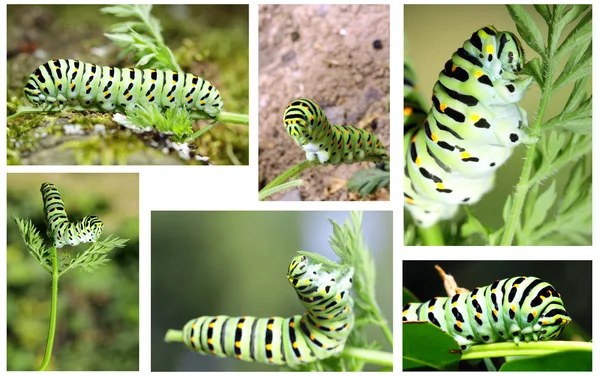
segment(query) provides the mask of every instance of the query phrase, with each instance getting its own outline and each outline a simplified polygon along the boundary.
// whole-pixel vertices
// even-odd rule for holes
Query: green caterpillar
[[[243,360],[294,367],[301,364],[327,358],[341,352],[352,329],[354,321],[353,301],[349,293],[352,283],[353,268],[329,272],[321,269],[322,265],[312,262],[305,256],[296,256],[291,262],[288,269],[288,280],[295,289],[306,310],[304,314],[286,318],[274,317],[266,318],[215,316],[204,316],[188,321],[183,330],[183,339],[187,347],[202,354],[212,354],[222,357],[234,357]]]
[[[403,308],[402,321],[429,321],[454,337],[463,350],[472,345],[507,341],[522,342],[550,340],[558,337],[566,325],[572,321],[565,309],[560,295],[550,284],[535,277],[515,277],[497,281],[490,285],[455,295],[449,298],[435,298],[423,303],[409,303]]]
[[[69,222],[62,197],[55,185],[46,182],[42,184],[41,189],[47,226],[47,235],[53,239],[53,244],[55,248],[61,248],[65,245],[74,246],[83,243],[96,242],[99,238],[103,229],[103,222],[96,216],[87,216],[77,222]]]
[[[180,72],[150,69],[118,68],[96,65],[75,60],[58,59],[48,61],[34,70],[24,88],[24,92],[28,100],[34,105],[49,109],[55,108],[63,109],[67,103],[76,102],[85,107],[95,106],[110,112],[133,108],[139,103],[152,103],[163,109],[167,109],[176,106],[203,111],[213,119],[219,115],[223,106],[223,102],[219,92],[210,82],[192,74]]]
[[[314,102],[308,99],[299,99],[292,102],[287,108],[284,114],[283,121],[288,133],[305,152],[307,160],[314,161],[316,157],[321,164],[329,163],[336,165],[343,162],[348,164],[358,161],[368,160],[381,161],[388,159],[388,154],[378,138],[370,132],[350,126],[330,124],[322,109]]]
[[[525,57],[521,44],[514,34],[507,32],[499,32],[491,26],[478,29],[452,56],[446,63],[433,90],[433,106],[424,121],[422,116],[417,116],[424,109],[415,99],[411,88],[414,84],[414,75],[405,67],[405,101],[405,137],[404,186],[405,206],[420,227],[429,227],[441,220],[452,218],[460,204],[474,204],[493,187],[495,170],[509,158],[514,148],[528,139],[522,129],[527,123],[526,113],[518,104],[533,81],[533,77],[521,78],[517,75],[524,63]]]

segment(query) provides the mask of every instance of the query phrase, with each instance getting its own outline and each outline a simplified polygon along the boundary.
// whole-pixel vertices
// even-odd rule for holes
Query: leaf
[[[592,34],[592,11],[589,11],[580,21],[578,24],[571,32],[557,50],[554,56],[556,59],[560,59],[566,54],[578,46],[585,43],[591,42]]]
[[[542,4],[535,4],[534,6],[536,10],[542,17],[548,25],[551,21],[552,17],[550,9],[548,5]]]
[[[552,181],[551,185],[538,197],[532,209],[531,214],[525,222],[525,227],[531,232],[545,221],[551,208],[556,200],[557,196],[556,187],[556,182]]]
[[[585,11],[589,9],[589,5],[585,4],[578,5],[576,4],[565,12],[563,14],[558,23],[561,24],[561,33],[565,26],[571,23],[576,19]]]
[[[362,196],[366,196],[380,188],[388,186],[390,183],[390,174],[388,171],[384,171],[377,168],[373,168],[369,169],[365,169],[357,171],[347,182],[347,186],[350,191],[358,191]]]
[[[543,87],[544,81],[543,76],[540,59],[539,58],[535,58],[530,60],[525,63],[524,68],[521,73],[527,74],[533,77],[539,87]]]
[[[118,44],[126,44],[128,45],[134,42],[134,40],[130,35],[126,34],[115,34],[105,33],[104,35],[111,40],[117,43]]]
[[[115,6],[109,6],[101,8],[100,11],[103,13],[112,14],[118,17],[130,17],[138,15],[134,8],[130,5],[117,5]]]
[[[562,352],[556,352],[548,355],[532,357],[519,358],[507,361],[500,369],[500,371],[532,371],[536,372],[545,371],[592,371],[592,352],[582,351],[566,351]]]
[[[553,84],[551,91],[553,93],[561,87],[573,81],[578,80],[582,78],[590,76],[592,71],[592,58],[591,53],[589,56],[585,57],[583,61],[579,62],[577,66],[572,69],[574,70],[563,70],[563,71]]]
[[[532,17],[526,12],[522,6],[518,5],[506,5],[509,13],[516,25],[519,33],[525,42],[542,57],[546,56],[543,38],[541,32],[537,27]]]
[[[576,81],[569,97],[565,106],[563,110],[564,113],[569,113],[571,112],[580,105],[586,95],[585,87],[587,83],[587,78],[583,78]]]
[[[512,199],[512,195],[509,195],[506,200],[504,205],[502,215],[505,224],[506,223],[508,222],[513,200]]]
[[[592,135],[592,117],[587,117],[587,118],[571,120],[557,127],[557,128],[569,131],[577,134],[584,135]]]
[[[580,188],[588,185],[585,179],[586,175],[585,171],[586,167],[586,160],[582,159],[576,163],[574,167],[571,170],[562,196],[559,202],[557,214],[560,216],[565,213],[576,204],[582,196]]]
[[[563,112],[550,120],[543,125],[543,129],[546,130],[560,129],[561,128],[570,130],[569,125],[572,122],[573,131],[577,131],[578,134],[587,134],[591,132],[591,124],[588,128],[585,123],[576,123],[577,121],[582,120],[591,119],[592,115],[592,97],[590,96],[582,102],[578,108],[571,112]]]
[[[415,369],[424,367],[442,370],[455,368],[460,360],[462,352],[458,344],[453,337],[443,331],[438,327],[429,322],[404,322],[402,326],[403,342],[402,348],[403,356],[403,370]]]
[[[488,231],[486,227],[473,215],[468,211],[467,221],[461,226],[460,232],[462,237],[468,237],[474,235],[481,235],[482,237],[487,239],[488,235]]]
[[[158,54],[154,53],[152,53],[144,56],[137,62],[136,66],[140,66],[142,67],[147,65],[151,59],[152,59]]]
[[[403,293],[402,304],[403,306],[409,303],[413,303],[420,302],[420,301],[410,290],[405,287],[403,287]]]

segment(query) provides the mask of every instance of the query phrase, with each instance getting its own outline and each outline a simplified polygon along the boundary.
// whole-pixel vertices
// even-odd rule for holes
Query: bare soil
[[[309,98],[317,102],[323,109],[332,123],[363,127],[377,135],[389,152],[390,143],[389,132],[389,58],[390,54],[389,5],[260,5],[259,10],[259,189],[289,168],[305,159],[304,153],[287,133],[282,121],[283,113],[290,102],[298,98]],[[389,200],[389,187],[381,189],[366,197],[348,191],[345,183],[357,170],[373,167],[373,163],[364,162],[350,165],[328,166],[319,166],[304,172],[301,176],[306,185],[284,195],[275,195],[272,200]]]

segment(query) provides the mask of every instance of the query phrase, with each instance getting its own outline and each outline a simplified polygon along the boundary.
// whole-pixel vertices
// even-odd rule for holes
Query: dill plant
[[[59,254],[57,248],[52,245],[47,245],[43,237],[30,219],[24,219],[13,216],[28,252],[51,277],[51,296],[50,319],[45,354],[41,364],[37,370],[42,371],[47,369],[51,359],[57,323],[58,299],[58,279],[70,270],[80,269],[87,272],[93,272],[109,261],[108,253],[115,248],[123,248],[128,240],[110,235],[91,244],[82,252],[78,252],[74,255],[63,248]]]

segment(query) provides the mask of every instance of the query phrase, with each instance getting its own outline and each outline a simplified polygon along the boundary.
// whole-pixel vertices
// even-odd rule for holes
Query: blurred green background
[[[279,367],[195,353],[180,343],[164,343],[164,336],[168,329],[181,330],[190,319],[206,315],[252,316],[261,317],[280,316],[285,317],[303,313],[303,309],[293,289],[285,277],[289,263],[299,250],[322,254],[335,261],[339,261],[327,242],[333,230],[328,218],[340,224],[351,217],[349,212],[298,212],[276,211],[247,212],[225,211],[221,212],[152,212],[151,234],[152,254],[152,371],[239,371],[256,370],[277,371]],[[363,233],[376,265],[377,277],[377,300],[391,328],[392,318],[392,212],[364,212]],[[379,328],[369,326],[369,339],[384,345],[381,350],[392,351]]]
[[[471,290],[476,287],[486,286],[497,280],[519,276],[535,276],[549,283],[560,293],[567,311],[573,320],[567,327],[559,339],[564,340],[572,340],[587,341],[591,340],[592,328],[592,261],[549,261],[534,260],[526,261],[403,261],[403,286],[415,294],[419,301],[423,302],[438,296],[447,296],[441,279],[434,267],[436,264],[442,267],[446,273],[454,276],[458,286]],[[404,297],[403,305],[409,302]]]
[[[68,271],[59,279],[57,327],[52,360],[47,370],[138,370],[139,360],[139,256],[138,251],[139,241],[138,174],[48,174],[10,173],[7,177],[7,370],[36,370],[41,363],[45,349],[49,324],[51,292],[51,277],[28,252],[12,216],[31,219],[38,230],[45,237],[46,230],[40,186],[44,181],[54,183],[62,194],[70,220],[78,220],[87,215],[98,215],[104,223],[103,239],[110,234],[129,239],[125,248],[112,250],[108,255],[111,260],[91,274],[77,269]],[[84,244],[76,247],[63,247],[59,252],[69,251],[72,256],[88,248]]]
[[[484,26],[493,25],[500,31],[510,31],[519,36],[514,23],[505,6],[501,5],[404,5],[405,55],[413,61],[417,75],[417,85],[427,103],[431,106],[431,95],[433,87],[445,63],[452,55],[475,31]],[[496,172],[496,181],[494,189],[483,197],[479,203],[473,206],[476,215],[484,225],[497,228],[503,226],[502,211],[506,198],[512,193],[520,175],[527,146],[522,145],[517,148],[508,162]],[[574,85],[570,84],[558,91],[551,99],[545,113],[544,119],[548,120],[561,112]],[[530,126],[533,123],[540,98],[540,88],[534,83],[520,104],[527,112]],[[547,26],[532,5],[525,5],[525,10],[531,15],[542,32],[545,41],[547,35]],[[568,178],[569,168],[556,175],[558,196],[561,197],[564,186]],[[523,43],[527,61],[539,56],[530,47]],[[552,178],[542,184],[544,191],[551,182]],[[566,28],[564,36],[569,34],[574,25]],[[591,80],[589,80],[588,93],[592,91]],[[411,216],[407,214],[407,219]]]

